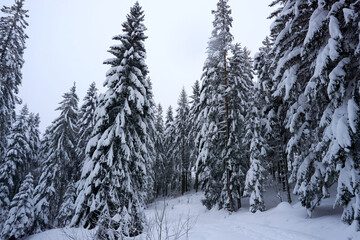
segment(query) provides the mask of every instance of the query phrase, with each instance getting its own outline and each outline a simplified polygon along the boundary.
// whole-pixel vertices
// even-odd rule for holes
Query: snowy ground
[[[247,211],[248,207],[245,203],[243,208],[236,213],[230,214],[222,210],[218,210],[214,209],[209,212],[201,203],[202,193],[192,193],[181,197],[169,199],[165,200],[167,221],[166,222],[171,232],[182,223],[184,226],[183,231],[176,231],[184,234],[181,239],[187,239],[186,234],[188,232],[188,239],[193,240],[280,240],[356,240],[360,240],[360,233],[355,233],[348,225],[341,223],[340,219],[341,213],[341,209],[333,209],[332,204],[334,199],[327,199],[315,210],[311,219],[307,218],[306,211],[297,202],[293,205],[286,203],[281,203],[276,206],[264,212],[260,212],[253,214]],[[91,239],[91,233],[85,231],[67,229],[69,230],[53,230],[30,237],[26,240],[34,240]],[[145,211],[148,218],[152,223],[156,213],[160,216],[164,205],[164,201],[160,200],[153,204]],[[277,199],[267,200],[267,205],[270,207],[277,204]],[[152,224],[154,232],[159,228]],[[136,240],[147,239],[144,237]],[[163,228],[167,225],[163,222]],[[76,237],[69,238],[71,235]]]

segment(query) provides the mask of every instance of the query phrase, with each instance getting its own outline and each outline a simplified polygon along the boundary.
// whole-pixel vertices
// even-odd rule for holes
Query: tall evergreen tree
[[[272,50],[273,42],[270,37],[267,36],[262,43],[264,44],[259,50],[254,59],[254,69],[256,72],[258,80],[257,90],[258,94],[257,95],[256,102],[258,102],[258,116],[263,125],[263,140],[264,138],[263,146],[266,151],[266,156],[261,156],[265,159],[266,165],[266,170],[272,177],[274,181],[281,179],[278,177],[280,173],[278,170],[279,158],[275,157],[276,153],[274,150],[279,143],[279,134],[274,131],[273,128],[276,124],[274,117],[276,115],[272,106],[277,101],[273,101],[272,90],[273,85],[272,78],[274,74],[271,70],[272,60]]]
[[[155,138],[155,150],[156,154],[154,162],[154,187],[155,197],[158,197],[161,193],[164,197],[165,195],[165,188],[167,187],[165,183],[165,167],[164,162],[165,158],[164,135],[164,127],[163,112],[161,104],[158,104],[156,109],[155,120],[156,135]]]
[[[198,149],[195,144],[197,135],[201,128],[202,123],[198,121],[199,112],[200,94],[200,84],[198,80],[196,80],[192,88],[192,94],[190,97],[190,105],[191,103],[190,112],[190,116],[189,123],[191,127],[190,128],[190,136],[188,140],[188,143],[192,152],[190,154],[191,164],[195,173],[194,188],[196,192],[198,191],[201,186],[202,181],[199,177],[199,173],[200,173],[202,168],[201,163],[202,162],[199,162],[199,166],[197,161],[199,153]]]
[[[199,154],[197,166],[202,165],[201,179],[204,179],[203,185],[205,192],[205,198],[203,202],[209,209],[216,204],[229,210],[234,211],[241,206],[240,200],[244,186],[245,177],[245,173],[248,167],[248,158],[240,157],[248,151],[248,143],[241,140],[245,134],[244,130],[245,116],[248,106],[248,95],[252,87],[252,61],[246,48],[241,49],[239,45],[232,46],[232,37],[230,30],[232,21],[230,8],[226,0],[220,0],[217,6],[217,10],[213,12],[215,19],[213,23],[214,29],[208,45],[208,57],[205,63],[202,84],[199,107],[199,114],[198,121],[202,122],[202,128],[197,137],[196,143],[199,149]],[[233,49],[232,58],[229,52]]]
[[[213,22],[214,31],[213,29],[208,45],[208,56],[204,66],[204,72],[202,78],[202,84],[200,102],[200,112],[199,117],[203,123],[202,128],[197,138],[197,145],[199,149],[199,156],[198,162],[202,162],[205,166],[202,173],[204,181],[205,198],[203,202],[208,208],[212,208],[215,204],[219,203],[221,191],[223,187],[222,179],[224,172],[226,172],[226,190],[230,208],[235,209],[230,186],[231,171],[228,167],[229,163],[225,157],[227,153],[227,143],[230,134],[229,117],[229,99],[226,90],[228,86],[228,51],[230,50],[233,37],[230,32],[230,29],[232,24],[231,11],[227,0],[220,0],[217,4],[217,10],[213,11],[215,18]]]
[[[312,4],[315,2],[303,1],[291,1],[281,2],[283,5],[280,11],[273,15],[276,16],[271,35],[274,39],[273,54],[273,64],[270,71],[274,73],[273,78],[273,87],[272,92],[273,98],[273,102],[272,106],[274,115],[272,116],[273,130],[274,134],[279,134],[273,138],[277,140],[273,147],[275,158],[279,159],[278,164],[278,171],[280,180],[283,185],[283,190],[287,190],[288,200],[291,203],[288,168],[293,168],[293,173],[291,179],[293,182],[298,166],[297,160],[303,159],[311,155],[314,150],[313,141],[317,134],[311,123],[316,121],[316,110],[309,108],[302,93],[304,89],[303,79],[309,79],[310,75],[310,71],[304,70],[304,66],[311,66],[311,60],[302,56],[301,48],[305,41],[312,7],[307,4]],[[306,119],[303,123],[295,126],[295,123],[290,124],[289,118],[291,115],[299,119]],[[293,113],[296,108],[303,112],[295,115]],[[301,145],[298,143],[305,143]]]
[[[338,188],[336,204],[345,208],[341,219],[348,223],[353,223],[358,231],[360,230],[360,198],[359,193],[360,189],[358,176],[360,172],[358,140],[360,99],[359,94],[359,69],[360,49],[359,28],[360,18],[359,13],[360,7],[358,3],[339,1],[332,2],[320,2],[316,5],[312,6],[314,10],[309,21],[309,28],[304,46],[304,55],[317,60],[312,67],[311,75],[306,84],[304,95],[308,97],[310,107],[318,110],[318,120],[316,124],[320,137],[316,138],[315,158],[304,159],[299,168],[297,182],[302,201],[307,203],[313,209],[322,198],[328,197],[327,189],[337,180]],[[314,24],[319,22],[314,19],[319,15],[323,16],[321,24]]]
[[[109,52],[116,57],[104,62],[111,65],[105,84],[108,88],[105,94],[101,95],[96,112],[96,122],[92,137],[87,146],[88,152],[78,189],[75,214],[71,224],[92,228],[101,225],[109,237],[120,238],[124,236],[135,236],[142,232],[144,219],[143,212],[147,198],[146,186],[148,185],[147,168],[152,162],[151,155],[147,148],[151,140],[148,134],[152,127],[153,113],[153,104],[149,82],[146,78],[148,70],[144,60],[146,56],[144,44],[146,28],[143,23],[145,14],[137,1],[127,16],[127,20],[122,25],[124,34],[113,37],[117,40],[121,43],[110,48]]]
[[[95,125],[95,112],[97,104],[98,98],[97,90],[95,82],[92,82],[88,90],[86,95],[83,100],[83,103],[80,109],[78,126],[79,130],[78,134],[77,147],[76,149],[77,153],[77,159],[79,162],[79,167],[82,166],[85,159],[86,151],[86,146],[91,136],[92,131]],[[73,180],[77,181],[78,177]],[[80,172],[80,170],[76,172]]]
[[[75,84],[70,90],[70,91],[64,94],[61,102],[57,110],[61,111],[59,117],[54,120],[47,133],[48,140],[46,149],[47,151],[45,154],[46,158],[42,165],[42,173],[38,185],[35,189],[36,219],[36,231],[41,231],[58,226],[57,216],[58,216],[60,208],[64,200],[64,195],[66,191],[68,182],[77,175],[76,169],[78,169],[75,150],[78,131],[77,127],[78,115],[78,108],[77,110],[78,100]]]
[[[5,160],[3,162],[0,166],[0,204],[1,208],[0,213],[0,225],[4,224],[4,221],[7,216],[7,212],[9,209],[9,205],[11,200],[18,191],[21,183],[24,179],[26,174],[29,170],[30,166],[29,157],[29,152],[30,148],[28,136],[28,120],[29,112],[26,104],[22,109],[16,120],[9,136],[8,142],[8,146]]]
[[[155,196],[154,195],[154,162],[158,153],[157,152],[155,146],[156,141],[158,137],[157,134],[157,130],[155,125],[156,121],[155,112],[156,114],[156,106],[153,93],[152,84],[150,77],[146,77],[146,83],[145,87],[146,91],[146,97],[149,103],[150,108],[149,113],[150,113],[145,119],[147,127],[147,133],[148,137],[146,139],[146,147],[149,155],[148,157],[153,161],[147,161],[145,165],[147,174],[145,175],[145,179],[144,181],[146,185],[144,188],[146,196],[146,202],[148,203],[154,200]]]
[[[276,38],[273,51],[275,55],[274,64],[275,74],[273,78],[276,90],[274,94],[281,97],[280,105],[285,111],[287,118],[283,121],[289,132],[289,138],[283,142],[287,145],[287,157],[293,164],[292,180],[296,182],[294,192],[300,196],[301,203],[307,208],[310,216],[312,210],[325,198],[329,195],[327,190],[334,182],[338,181],[338,191],[336,204],[344,207],[343,221],[354,224],[359,230],[359,188],[358,179],[351,177],[359,174],[358,153],[358,133],[359,97],[357,76],[359,75],[359,13],[359,6],[355,3],[343,1],[287,1],[277,14],[273,30],[273,34]]]
[[[1,234],[2,239],[20,239],[27,236],[31,234],[33,225],[34,217],[33,193],[34,189],[33,184],[33,178],[30,172],[25,178],[24,182],[22,183],[18,193],[16,194],[11,202],[11,208],[7,219],[4,226],[3,230]]]
[[[165,195],[167,195],[176,188],[176,184],[172,181],[172,179],[175,174],[175,159],[173,158],[174,140],[176,136],[175,131],[174,119],[173,115],[173,111],[171,106],[168,107],[166,114],[165,130],[164,135],[164,152],[165,156],[164,161],[164,165],[165,173],[164,171],[165,179]]]
[[[27,26],[26,18],[28,17],[27,13],[28,11],[23,9],[24,0],[15,0],[14,6],[9,7],[5,6],[1,9],[2,15],[0,18],[0,92],[0,123],[1,121],[0,130],[0,163],[3,163],[7,142],[6,137],[10,131],[11,125],[15,118],[15,104],[20,102],[19,98],[15,95],[18,93],[18,87],[21,83],[22,79],[21,69],[24,63],[23,56],[27,36],[24,31]]]
[[[259,210],[264,212],[265,206],[263,196],[264,189],[265,183],[265,177],[266,172],[265,165],[265,159],[266,149],[264,148],[265,144],[265,139],[263,138],[264,128],[261,112],[259,111],[260,105],[258,101],[261,97],[260,96],[260,86],[261,82],[258,83],[254,91],[254,95],[252,98],[252,108],[248,110],[250,110],[250,116],[248,120],[251,121],[250,126],[251,135],[246,135],[251,138],[250,151],[250,167],[246,175],[246,178],[244,195],[250,197],[250,211],[254,213]]]
[[[246,48],[242,49],[239,44],[235,44],[232,49],[232,56],[229,60],[230,65],[228,86],[226,91],[229,98],[228,110],[229,138],[227,144],[226,158],[228,163],[227,169],[230,173],[230,180],[226,179],[225,173],[223,177],[224,187],[227,181],[230,185],[232,197],[235,206],[231,207],[227,188],[223,187],[221,203],[229,210],[235,210],[241,207],[241,198],[243,194],[245,181],[245,176],[249,166],[249,153],[250,142],[247,136],[247,128],[246,124],[252,120],[247,117],[250,107],[249,105],[251,101],[250,95],[253,91],[253,85],[252,81],[253,75],[252,64],[252,60],[249,55],[251,54]]]
[[[175,133],[175,138],[173,139],[174,149],[173,147],[172,157],[175,161],[173,180],[173,182],[177,183],[178,187],[181,191],[182,195],[183,194],[188,191],[190,186],[191,176],[190,169],[191,171],[191,147],[189,139],[190,135],[190,129],[189,120],[190,108],[188,102],[187,95],[183,87],[178,101],[178,105],[177,112],[174,123]]]

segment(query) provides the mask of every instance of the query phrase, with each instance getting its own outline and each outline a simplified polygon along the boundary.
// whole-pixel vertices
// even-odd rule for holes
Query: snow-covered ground
[[[187,232],[190,240],[280,240],[360,240],[360,233],[353,232],[352,228],[340,221],[341,209],[332,209],[333,199],[325,199],[321,206],[315,209],[312,218],[307,218],[305,209],[298,203],[291,205],[284,202],[264,212],[258,212],[254,214],[248,212],[247,198],[243,200],[244,205],[242,209],[235,213],[231,214],[223,210],[213,209],[209,211],[200,203],[203,193],[191,193],[184,196],[165,200],[166,212],[166,221],[163,221],[163,230],[167,224],[169,228],[170,232],[180,232],[184,234],[181,239],[187,239]],[[84,230],[70,229],[65,230],[53,230],[29,237],[27,240],[55,240],[70,239],[69,236],[76,236],[71,239],[91,239],[92,234]],[[146,214],[153,228],[154,232],[158,229],[154,223],[155,214],[161,215],[165,203],[162,199],[147,207]],[[266,200],[267,205],[270,207],[277,204],[277,199]],[[183,224],[183,229],[173,230],[181,224]],[[135,239],[147,239],[139,237]]]

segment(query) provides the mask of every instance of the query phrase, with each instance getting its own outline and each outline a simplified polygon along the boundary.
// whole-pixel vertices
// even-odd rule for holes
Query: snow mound
[[[25,240],[67,240],[71,239],[82,240],[88,240],[95,239],[95,231],[91,230],[88,230],[80,228],[66,228],[62,229],[54,229],[50,230],[37,234],[36,234],[24,239]]]
[[[287,211],[291,211],[293,208],[290,203],[286,202],[282,202],[278,204],[279,205],[272,210],[280,212]]]

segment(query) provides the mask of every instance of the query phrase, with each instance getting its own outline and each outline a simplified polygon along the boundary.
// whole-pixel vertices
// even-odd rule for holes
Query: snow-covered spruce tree
[[[155,122],[156,136],[154,146],[155,144],[155,150],[156,156],[154,161],[154,165],[153,169],[154,173],[154,187],[155,197],[157,197],[161,195],[165,196],[165,188],[167,187],[165,181],[165,167],[164,162],[165,158],[164,135],[164,127],[163,112],[161,104],[158,104],[156,109],[155,118]]]
[[[16,194],[19,189],[21,184],[25,177],[27,172],[29,172],[31,164],[30,153],[31,149],[29,135],[29,126],[28,122],[29,116],[29,111],[27,105],[24,105],[20,112],[20,114],[16,116],[16,121],[13,125],[11,132],[8,138],[8,145],[6,153],[5,162],[9,162],[14,167],[12,171],[12,179],[13,187],[10,193],[10,199]]]
[[[198,162],[204,165],[201,176],[204,181],[205,198],[203,202],[208,208],[212,208],[215,204],[219,203],[219,207],[224,207],[231,211],[235,211],[238,207],[236,202],[233,198],[233,186],[234,180],[231,173],[238,174],[237,169],[232,169],[238,159],[233,159],[232,150],[237,147],[235,139],[241,136],[237,136],[235,130],[239,128],[236,113],[237,109],[231,107],[242,101],[241,96],[236,94],[239,90],[239,86],[233,86],[234,82],[230,75],[229,52],[232,47],[232,37],[230,30],[232,21],[230,8],[226,0],[220,0],[217,5],[217,10],[213,12],[215,19],[213,23],[214,29],[208,45],[208,56],[204,66],[204,72],[202,78],[202,84],[199,108],[200,111],[198,119],[203,122],[202,128],[197,137],[196,143],[199,150]],[[247,75],[253,71],[251,70],[245,74]]]
[[[196,80],[192,88],[192,94],[190,97],[190,104],[191,104],[189,116],[190,116],[189,122],[190,126],[190,135],[188,141],[188,143],[191,149],[190,158],[192,167],[192,171],[195,172],[194,188],[196,192],[201,188],[201,184],[202,180],[198,178],[201,171],[202,165],[201,167],[201,162],[197,162],[198,156],[199,155],[198,148],[196,148],[195,143],[196,137],[201,128],[201,123],[197,121],[199,113],[200,93],[200,81]]]
[[[276,181],[276,174],[279,174],[277,166],[279,162],[277,160],[279,159],[274,159],[274,152],[271,146],[276,146],[278,141],[275,137],[277,137],[277,134],[273,132],[272,128],[275,123],[270,120],[274,120],[272,117],[276,115],[273,110],[272,104],[274,103],[271,90],[273,85],[272,80],[273,72],[271,71],[272,57],[271,51],[273,45],[273,41],[267,36],[262,43],[264,44],[259,50],[254,59],[254,69],[257,75],[258,81],[257,88],[257,92],[258,92],[256,101],[258,104],[258,117],[260,118],[263,125],[263,139],[264,137],[263,147],[266,151],[266,156],[262,156],[265,158],[265,167],[268,173],[271,174],[273,181]]]
[[[189,120],[190,106],[189,108],[188,98],[184,88],[183,88],[181,92],[180,96],[178,100],[178,107],[176,111],[177,112],[174,123],[175,133],[175,137],[173,140],[174,147],[172,153],[172,157],[175,162],[173,179],[172,181],[177,185],[177,189],[183,194],[189,190],[191,181],[191,172],[190,174],[191,166],[191,158],[190,160],[191,152],[191,145],[189,145],[190,129]]]
[[[33,178],[30,172],[25,178],[24,182],[22,183],[18,193],[16,194],[11,202],[11,207],[8,216],[1,234],[1,239],[20,239],[27,236],[31,234],[33,229],[34,214],[33,195],[34,188],[33,185]]]
[[[152,85],[152,82],[149,76],[148,78],[147,76],[145,84],[146,83],[145,87],[146,91],[146,98],[149,102],[150,109],[149,112],[150,114],[145,119],[147,127],[146,147],[148,154],[148,158],[153,161],[146,161],[146,169],[147,175],[146,173],[145,178],[144,182],[146,183],[144,189],[147,196],[145,201],[148,203],[154,200],[155,197],[154,192],[154,162],[156,158],[157,154],[155,147],[155,143],[157,138],[157,131],[155,125],[155,120],[156,104],[154,100]]]
[[[92,131],[95,125],[95,112],[97,104],[98,99],[98,95],[96,85],[94,81],[90,86],[84,98],[82,106],[80,107],[78,127],[79,131],[78,132],[78,137],[76,150],[77,154],[77,159],[79,162],[79,167],[82,167],[83,163],[85,159],[86,151],[86,146],[91,136]],[[81,177],[79,176],[73,180],[76,181]]]
[[[71,220],[74,215],[75,207],[76,191],[73,180],[70,180],[67,184],[66,192],[65,193],[63,197],[63,202],[60,208],[59,213],[57,217],[58,226],[61,227],[69,226],[71,222]]]
[[[301,12],[298,17],[304,26],[305,30],[298,28],[302,31],[292,35],[301,40],[299,46],[295,49],[298,61],[294,67],[295,71],[288,77],[290,84],[289,92],[292,97],[286,101],[289,103],[287,124],[286,126],[290,132],[290,137],[287,144],[287,150],[288,158],[292,162],[293,169],[290,181],[296,183],[294,193],[298,194],[302,205],[307,208],[309,216],[311,216],[311,211],[320,203],[321,199],[328,196],[327,189],[334,183],[330,177],[326,183],[325,176],[327,171],[322,160],[322,152],[319,148],[319,139],[322,134],[323,129],[320,123],[323,114],[326,110],[328,98],[323,84],[318,84],[326,78],[318,77],[321,75],[327,75],[325,72],[320,74],[315,69],[319,62],[325,61],[318,57],[323,46],[324,37],[321,29],[327,14],[327,10],[322,11],[322,7],[318,8],[318,3],[321,7],[325,2],[304,2],[297,8],[301,8]],[[280,85],[289,83],[282,81]],[[295,4],[294,11],[297,11]]]
[[[254,213],[259,210],[264,212],[265,206],[263,196],[265,181],[265,176],[266,172],[265,165],[265,158],[266,151],[264,147],[265,143],[265,139],[263,138],[264,132],[264,127],[262,119],[262,115],[259,110],[261,105],[259,104],[258,100],[261,99],[260,92],[260,86],[261,82],[259,81],[255,87],[253,93],[252,102],[250,111],[250,115],[248,119],[250,122],[250,129],[251,135],[246,137],[251,137],[250,152],[250,167],[246,175],[246,180],[245,185],[244,196],[250,197],[250,206],[249,210]]]
[[[309,78],[310,71],[304,71],[304,66],[311,66],[311,61],[307,58],[302,57],[302,47],[306,37],[306,30],[308,27],[308,20],[311,15],[311,10],[308,5],[315,3],[304,0],[299,1],[280,1],[283,5],[280,11],[277,11],[276,18],[271,30],[271,36],[275,39],[272,52],[273,56],[273,64],[270,71],[274,73],[273,79],[272,100],[272,111],[274,114],[271,119],[273,133],[274,143],[272,147],[274,151],[274,157],[279,160],[277,164],[279,180],[283,186],[283,190],[287,192],[288,201],[291,202],[288,168],[293,167],[292,181],[295,181],[293,176],[296,176],[296,172],[298,167],[297,160],[312,154],[313,150],[313,141],[316,137],[317,131],[311,123],[315,120],[316,116],[315,109],[311,109],[302,95],[305,87],[302,80]],[[305,119],[304,124],[295,125],[293,120],[296,119]],[[298,114],[294,114],[296,108],[303,112]]]
[[[30,149],[28,135],[28,120],[29,112],[26,104],[22,109],[15,122],[11,130],[8,140],[8,146],[5,158],[3,162],[0,166],[0,226],[3,224],[7,216],[7,212],[9,209],[9,205],[11,200],[18,191],[21,184],[25,177],[26,173],[29,169],[28,154]]]
[[[319,120],[317,124],[320,135],[316,148],[315,159],[306,159],[301,165],[298,172],[298,183],[302,199],[306,199],[313,210],[322,197],[328,197],[326,189],[337,180],[338,188],[336,204],[345,208],[341,219],[348,224],[353,223],[356,229],[360,231],[360,198],[359,193],[360,189],[359,182],[360,166],[358,141],[359,137],[359,109],[360,101],[359,97],[360,51],[359,27],[360,19],[360,6],[358,2],[334,1],[320,1],[312,7],[315,9],[309,21],[309,28],[304,46],[304,54],[317,60],[312,67],[311,77],[307,82],[305,94],[308,98],[312,109],[319,105],[325,105],[319,112]],[[316,20],[317,16],[322,16],[321,24]]]
[[[253,85],[252,80],[253,76],[252,61],[250,57],[250,53],[246,48],[242,49],[239,44],[235,44],[232,49],[232,56],[229,60],[230,64],[229,77],[227,89],[226,91],[229,98],[228,111],[229,132],[229,137],[227,145],[227,152],[226,157],[228,164],[227,169],[230,173],[230,180],[226,179],[227,174],[222,176],[225,187],[228,180],[229,182],[234,203],[235,210],[241,207],[241,196],[242,198],[245,182],[245,176],[249,166],[249,155],[250,139],[246,136],[248,127],[246,125],[251,121],[248,115],[250,109],[249,105],[251,101],[250,95],[252,92]],[[224,186],[220,203],[226,208],[231,210],[229,199],[227,196],[228,191]]]
[[[77,141],[77,134],[78,108],[77,110],[78,100],[75,84],[70,91],[64,94],[61,102],[57,110],[61,111],[60,116],[53,121],[46,134],[48,138],[46,148],[47,152],[45,154],[46,158],[42,165],[43,165],[39,182],[35,190],[35,202],[36,230],[37,232],[59,226],[57,219],[59,212],[64,200],[64,195],[66,191],[69,181],[75,177],[79,173],[75,171],[79,169],[75,149]]]
[[[30,169],[33,174],[40,175],[40,162],[39,158],[41,145],[40,136],[39,123],[40,125],[40,118],[39,114],[35,114],[31,113],[29,114],[28,123],[28,141],[29,145],[28,160],[31,169]],[[35,176],[35,180],[37,180],[38,176]]]
[[[114,40],[119,40],[121,44],[111,47],[110,51],[115,57],[104,62],[111,65],[105,84],[108,88],[105,94],[101,95],[96,112],[96,122],[92,137],[87,146],[87,156],[79,183],[75,214],[72,220],[73,225],[86,227],[91,229],[99,226],[109,233],[110,238],[112,233],[116,239],[126,236],[134,236],[140,234],[143,230],[144,217],[143,212],[147,198],[146,186],[148,185],[147,168],[153,161],[147,148],[151,140],[147,131],[153,127],[149,125],[153,119],[153,100],[148,98],[152,95],[149,83],[146,77],[148,70],[144,60],[146,56],[144,42],[147,37],[143,34],[146,29],[143,23],[145,14],[137,1],[127,16],[127,20],[122,24],[123,34],[114,37]]]
[[[3,161],[7,142],[6,137],[10,131],[11,125],[15,118],[15,105],[20,102],[19,98],[15,95],[18,93],[18,87],[21,83],[22,79],[21,69],[24,63],[23,56],[27,36],[24,31],[27,25],[26,18],[28,17],[27,13],[28,11],[23,9],[24,0],[16,0],[13,6],[9,7],[5,6],[1,9],[0,26],[0,104],[0,165]]]
[[[164,161],[164,165],[165,173],[164,171],[165,178],[164,183],[165,181],[165,194],[166,196],[176,189],[176,185],[172,180],[172,178],[175,174],[175,159],[173,158],[174,140],[176,136],[175,131],[174,119],[173,115],[173,111],[171,106],[168,107],[166,114],[165,130],[164,135],[164,150],[165,156]]]
[[[295,48],[288,45],[282,44],[282,49],[288,49],[288,53],[284,55],[284,59],[277,60],[277,75],[281,80],[277,87],[277,92],[281,92],[284,87],[292,98],[286,99],[289,107],[287,125],[291,134],[287,150],[288,156],[295,158],[293,176],[296,181],[295,192],[300,195],[301,202],[308,210],[309,216],[314,208],[320,203],[321,199],[328,196],[327,189],[338,179],[338,192],[336,204],[344,206],[343,221],[354,224],[359,230],[359,202],[358,198],[359,186],[357,177],[359,171],[357,155],[358,149],[356,145],[358,133],[359,100],[358,96],[359,54],[359,7],[357,3],[338,1],[289,1],[280,15],[293,14],[278,33],[274,52],[278,53],[282,42],[288,42],[289,39],[284,40],[284,36],[291,36],[299,41]],[[300,20],[302,24],[297,32],[289,26],[299,26]]]

